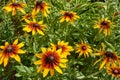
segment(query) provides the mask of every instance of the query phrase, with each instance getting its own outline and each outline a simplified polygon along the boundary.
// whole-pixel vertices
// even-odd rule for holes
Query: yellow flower
[[[40,66],[37,71],[38,73],[42,71],[44,68],[43,77],[47,76],[47,75],[50,70],[50,75],[53,76],[54,74],[54,69],[61,74],[63,74],[62,69],[61,71],[60,66],[62,68],[66,68],[66,64],[65,64],[68,60],[62,57],[64,56],[60,55],[61,51],[62,50],[57,50],[57,51],[50,48],[46,49],[47,48],[42,48],[42,53],[40,54],[36,54],[37,57],[41,59],[33,63],[36,65],[40,65]]]
[[[99,19],[97,23],[94,27],[95,28],[100,28],[99,33],[101,33],[104,29],[104,32],[105,36],[110,35],[111,31],[112,33],[111,26],[111,21],[107,19],[109,18],[102,18],[101,20]]]
[[[21,49],[19,49],[25,45],[22,43],[16,44],[18,43],[18,39],[16,39],[13,43],[12,45],[7,42],[5,42],[5,46],[0,46],[0,47],[2,50],[0,53],[0,64],[4,63],[2,64],[4,64],[4,68],[8,63],[8,61],[10,57],[14,58],[16,61],[20,62],[21,60],[18,54],[21,54],[26,53]]]
[[[41,21],[37,22],[34,18],[33,21],[30,21],[26,19],[24,20],[29,24],[27,25],[22,25],[26,27],[22,29],[25,31],[30,32],[32,31],[32,35],[33,35],[37,32],[42,35],[44,35],[43,30],[45,30],[46,26],[47,25],[43,24],[43,21]]]
[[[107,67],[107,71],[109,74],[112,75],[112,77],[115,77],[115,78],[120,78],[120,66],[116,66],[116,65],[110,67]],[[113,64],[112,64],[113,65]]]
[[[35,18],[37,16],[35,15],[34,15],[30,13],[31,14],[25,14],[21,20],[30,19],[31,18]]]
[[[85,59],[87,57],[89,57],[89,53],[92,53],[92,51],[91,47],[81,40],[81,44],[76,44],[77,48],[76,54],[77,53],[79,53],[79,56],[84,55]]]
[[[67,55],[70,55],[70,51],[74,51],[73,50],[72,46],[68,46],[69,43],[67,42],[62,41],[58,41],[57,45],[56,45],[52,43],[51,44],[52,48],[55,50],[61,49],[61,55],[64,55],[62,56],[67,57]]]
[[[21,2],[17,2],[16,0],[12,0],[12,3],[11,3],[4,7],[2,8],[7,12],[8,12],[12,11],[12,15],[16,15],[16,11],[18,10],[22,12],[23,14],[27,13],[21,8],[28,6],[27,5]]]
[[[40,11],[41,11],[44,16],[47,17],[47,14],[50,13],[48,9],[50,8],[49,4],[40,0],[39,0],[35,2],[35,4],[32,14],[35,15]]]
[[[71,21],[69,22],[73,24],[75,22],[73,21],[79,18],[81,18],[77,15],[75,14],[77,13],[70,11],[71,12],[66,11],[61,11],[62,16],[63,15],[60,20],[60,22],[62,22],[67,21],[65,22]]]
[[[100,66],[99,69],[100,71],[104,66],[106,63],[106,67],[110,67],[110,65],[115,63],[116,61],[119,62],[119,56],[117,56],[116,52],[106,51],[104,46],[105,46],[102,42],[102,51],[96,49],[94,49],[98,52],[93,55],[97,56],[101,56],[101,58],[97,60],[94,64],[94,65],[100,61],[103,60],[103,61]]]

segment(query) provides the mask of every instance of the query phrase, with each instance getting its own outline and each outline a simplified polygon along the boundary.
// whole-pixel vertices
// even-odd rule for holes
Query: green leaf
[[[114,46],[110,43],[106,41],[105,42],[114,52],[115,50]]]

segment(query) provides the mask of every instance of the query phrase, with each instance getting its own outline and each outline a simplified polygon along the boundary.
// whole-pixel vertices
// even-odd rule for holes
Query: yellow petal
[[[38,73],[42,71],[44,69],[42,68],[44,67],[40,66],[37,71]]]
[[[6,56],[4,58],[4,66],[5,68],[8,63],[9,58],[10,57]]]
[[[54,69],[50,69],[50,75],[53,76],[54,74]]]
[[[35,35],[35,30],[32,30],[32,35]]]
[[[24,20],[28,23],[29,23],[32,22],[27,19]]]
[[[42,24],[43,22],[44,21],[39,21],[38,24]]]
[[[41,30],[37,29],[38,33],[42,35],[44,35],[44,34]]]
[[[95,64],[102,60],[102,58],[98,59],[98,60],[94,62],[94,65],[97,65]]]
[[[42,52],[45,53],[46,52],[46,48],[41,48]]]
[[[26,52],[21,49],[20,50],[19,48],[18,53],[22,54]]]
[[[18,46],[20,48],[24,46],[24,43],[22,42],[23,43],[19,43]]]
[[[66,64],[59,63],[61,64],[58,65],[62,68],[66,68]]]
[[[56,65],[55,70],[61,74],[63,74],[62,70],[57,66]]]
[[[105,59],[100,66],[99,70],[101,70],[106,63],[108,61]]]
[[[31,32],[31,29],[28,27],[23,28],[24,31]]]
[[[65,20],[64,17],[62,17],[59,22],[61,23],[62,22]]]
[[[13,43],[13,44],[17,44],[18,43],[18,39],[16,39]]]
[[[66,22],[67,22],[71,19],[69,17],[66,17]]]
[[[42,54],[38,54],[40,53],[36,54],[36,55],[38,58],[42,58]]]
[[[0,46],[1,50],[2,49],[6,48],[4,46]]]
[[[16,54],[17,55],[13,55],[15,56],[13,57],[16,61],[21,62],[21,61],[20,57]]]
[[[33,22],[37,23],[36,22],[36,21],[33,17]]]
[[[3,54],[0,58],[0,64],[2,64],[4,60],[4,56]]]
[[[27,14],[26,13],[22,8],[18,8],[18,10],[20,10],[23,14]]]
[[[47,75],[49,71],[49,69],[45,68],[43,73],[43,77],[47,76]]]
[[[8,46],[10,44],[7,42],[5,42],[5,46]]]
[[[59,61],[64,63],[69,61],[66,59],[59,59],[61,60]]]
[[[42,61],[40,60],[34,62],[35,65],[39,65],[42,64]]]
[[[16,9],[14,8],[13,8],[12,13],[13,17],[16,13]]]

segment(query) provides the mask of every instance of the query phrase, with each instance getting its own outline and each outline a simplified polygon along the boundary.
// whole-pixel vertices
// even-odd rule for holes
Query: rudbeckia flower
[[[102,45],[102,51],[96,49],[94,49],[98,52],[93,55],[97,56],[101,56],[101,58],[97,60],[94,64],[94,65],[100,61],[103,60],[99,68],[100,71],[104,66],[105,65],[107,66],[105,67],[110,67],[111,64],[115,64],[115,62],[119,62],[119,56],[117,56],[116,52],[106,51],[104,46],[105,46],[103,42]]]
[[[72,46],[67,45],[70,43],[62,41],[58,41],[57,45],[56,45],[52,43],[51,44],[52,48],[55,50],[61,49],[61,55],[64,55],[62,56],[67,57],[67,55],[70,55],[70,51],[74,51],[73,50]]]
[[[81,44],[76,44],[77,49],[76,53],[79,53],[79,57],[80,56],[84,55],[85,59],[87,57],[89,57],[89,53],[92,53],[92,51],[91,47],[81,40]]]
[[[44,70],[43,73],[43,77],[47,76],[47,75],[49,72],[50,70],[50,75],[53,76],[54,74],[54,68],[58,73],[63,74],[62,69],[61,71],[60,66],[62,68],[66,68],[66,64],[65,64],[68,60],[62,57],[64,56],[60,55],[61,51],[62,50],[54,50],[50,48],[46,49],[47,48],[42,48],[42,53],[41,54],[39,53],[35,55],[39,58],[41,59],[33,63],[36,65],[40,65],[40,66],[37,71],[38,73],[42,71],[43,70]]]
[[[101,18],[103,19],[99,19],[97,23],[94,27],[95,28],[100,28],[99,32],[100,34],[103,30],[105,35],[105,36],[110,35],[111,31],[112,33],[111,27],[112,27],[110,19],[109,21],[108,18]]]
[[[22,8],[26,7],[27,5],[21,2],[17,2],[16,0],[12,0],[12,3],[11,3],[4,7],[2,8],[7,12],[8,12],[12,11],[12,15],[16,15],[16,11],[18,10],[22,12],[24,15],[26,13]]]
[[[69,22],[73,24],[75,22],[73,21],[77,19],[80,18],[78,15],[75,14],[77,13],[70,11],[71,12],[67,11],[61,11],[62,17],[61,16],[60,22],[62,22],[67,21],[65,22],[71,21]]]
[[[20,48],[24,46],[23,42],[18,44],[18,39],[17,39],[12,43],[14,44],[10,44],[7,42],[5,42],[5,46],[0,46],[0,47],[2,50],[0,53],[0,64],[2,64],[3,62],[5,68],[8,63],[8,61],[10,57],[15,59],[16,61],[20,62],[21,60],[18,54],[22,54],[26,52],[21,49]]]
[[[47,17],[47,14],[50,13],[48,9],[50,8],[49,4],[40,0],[36,1],[35,0],[35,4],[32,14],[35,15],[40,11],[41,11],[44,16]]]
[[[36,17],[37,16],[30,13],[26,14],[25,14],[21,20],[29,19],[32,18],[32,19]]]
[[[116,65],[110,67],[107,67],[107,71],[109,74],[112,75],[112,77],[115,77],[115,78],[120,78],[120,66],[116,66]],[[113,64],[112,64],[113,65]]]
[[[30,21],[26,19],[24,20],[29,24],[27,25],[22,25],[26,27],[24,28],[23,29],[23,30],[28,32],[32,32],[32,36],[33,35],[37,32],[42,35],[44,35],[43,30],[45,30],[46,26],[47,25],[43,24],[43,21],[41,21],[37,22],[34,18],[33,21]]]

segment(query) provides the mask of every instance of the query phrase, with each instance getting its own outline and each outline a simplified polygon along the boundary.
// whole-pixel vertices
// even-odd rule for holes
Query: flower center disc
[[[40,0],[38,0],[36,4],[36,7],[41,7],[42,9],[42,1]]]
[[[101,22],[101,27],[107,29],[110,27],[109,24],[110,23],[106,21],[102,21],[104,22]]]
[[[18,4],[19,3],[15,2],[11,5],[16,6],[18,6]]]
[[[34,29],[35,28],[39,27],[39,24],[35,23],[36,24],[33,24]]]
[[[12,52],[13,51],[13,47],[10,45],[6,48],[5,52],[8,53]]]
[[[46,59],[47,62],[50,63],[54,63],[55,61],[55,60],[54,56],[50,55],[52,56],[48,56]]]
[[[86,50],[87,49],[86,46],[82,46],[82,50]]]
[[[63,47],[61,46],[56,46],[56,50],[61,49]]]
[[[105,56],[111,58],[115,58],[116,56],[111,52],[105,52]]]
[[[119,72],[116,68],[115,70],[113,70],[114,75],[115,74],[119,74]]]

